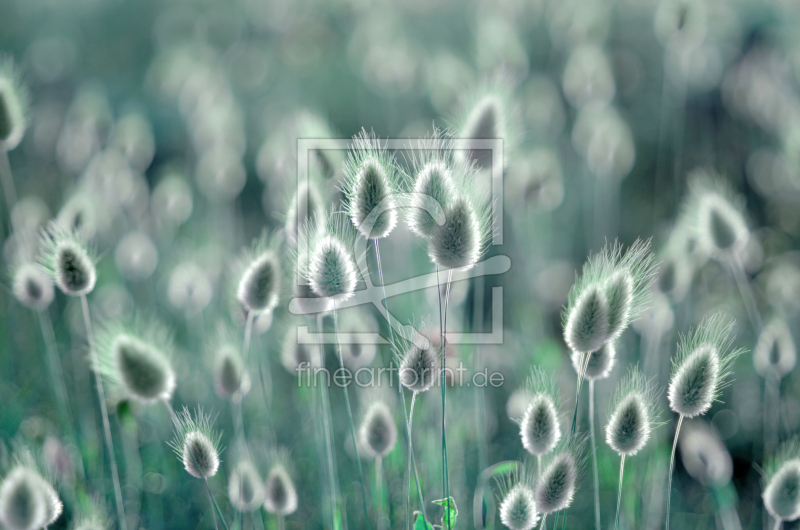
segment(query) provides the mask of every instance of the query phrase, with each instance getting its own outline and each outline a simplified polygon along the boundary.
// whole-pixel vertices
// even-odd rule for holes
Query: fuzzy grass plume
[[[45,270],[49,272],[55,283],[61,291],[70,296],[79,296],[87,294],[93,290],[97,279],[94,251],[86,242],[79,232],[66,228],[58,222],[51,222],[42,234],[41,242],[42,248],[42,255],[41,262]]]
[[[219,397],[230,400],[238,398],[249,391],[251,383],[248,375],[244,370],[242,358],[242,344],[238,333],[226,326],[222,326],[218,329],[214,339],[207,345],[206,354],[213,373],[214,389]]]
[[[364,448],[365,453],[373,457],[385,457],[394,447],[397,440],[397,428],[388,405],[382,401],[373,401],[367,409],[364,415],[359,432],[360,440],[360,447]]]
[[[263,503],[265,499],[265,491],[263,482],[256,467],[248,460],[244,459],[239,461],[235,467],[229,478],[228,493],[229,500],[236,510],[243,512],[251,512],[258,509]]]
[[[97,334],[97,364],[93,367],[110,385],[109,394],[117,399],[130,398],[145,404],[151,404],[161,401],[169,402],[176,387],[176,375],[171,363],[174,349],[171,334],[156,321],[138,316],[129,319],[109,321],[102,324]]]
[[[796,436],[783,444],[776,453],[767,462],[764,472],[764,477],[766,484],[762,496],[765,508],[778,522],[797,520],[800,516],[800,439]],[[780,522],[775,526],[779,528]]]
[[[792,371],[796,364],[796,349],[792,335],[785,321],[781,319],[775,319],[766,325],[760,335],[754,350],[753,359],[756,371],[763,377],[771,377],[780,380]]]
[[[297,256],[301,274],[315,295],[337,302],[345,301],[353,295],[359,276],[356,264],[358,257],[354,255],[357,233],[344,212],[333,212],[329,214],[326,230],[313,232],[306,231],[301,235]]]
[[[264,508],[267,512],[280,516],[290,515],[298,509],[298,498],[296,488],[292,476],[292,466],[288,451],[283,448],[279,448],[270,452],[269,461],[269,469],[265,482],[265,493]]]
[[[279,303],[282,277],[281,257],[283,242],[281,237],[264,232],[261,237],[255,240],[239,261],[234,276],[237,280],[236,299],[247,313],[259,314],[271,311]]]
[[[544,467],[537,482],[534,494],[536,509],[543,514],[550,514],[568,508],[572,502],[585,462],[584,450],[586,442],[586,437],[574,434],[569,440],[563,440],[553,453],[544,460]]]
[[[500,519],[502,524],[511,530],[529,530],[534,529],[540,518],[540,514],[537,509],[534,496],[535,482],[535,474],[527,462],[518,464],[513,472],[497,480],[500,492],[498,498]]]
[[[26,130],[28,119],[29,97],[27,89],[23,85],[18,71],[10,57],[5,57],[0,62],[0,143],[5,150],[12,150],[20,144]]]
[[[737,196],[729,183],[720,176],[710,171],[699,169],[692,172],[689,177],[689,195],[684,206],[684,212],[701,248],[708,256],[716,258],[728,258],[735,257],[742,251],[750,236],[744,214],[743,200]]]
[[[708,411],[714,401],[720,396],[721,390],[730,384],[731,367],[736,358],[746,350],[740,348],[732,349],[733,338],[732,333],[735,327],[735,321],[719,313],[703,319],[699,326],[680,339],[677,352],[673,360],[672,374],[668,392],[670,408],[675,412],[687,418],[692,418],[703,414]]]
[[[394,156],[373,132],[368,133],[363,128],[360,133],[354,136],[347,158],[343,165],[344,179],[342,190],[345,196],[345,208],[355,228],[367,239],[380,239],[388,236],[397,224],[397,194],[400,183],[400,172],[396,164]]]
[[[653,379],[648,379],[634,366],[622,380],[617,388],[609,409],[609,417],[606,427],[606,441],[611,448],[620,455],[630,456],[636,454],[646,443],[650,437],[652,429],[657,426],[656,420],[657,416],[656,410],[659,393]]]
[[[406,217],[408,225],[412,232],[420,237],[429,238],[433,233],[435,228],[444,222],[444,211],[450,201],[456,194],[454,173],[462,174],[470,168],[462,162],[454,162],[452,150],[452,141],[443,130],[435,129],[430,137],[419,139],[415,149],[411,149],[412,156],[410,173],[404,174],[406,181],[405,185],[412,193]]]
[[[642,314],[649,304],[651,295],[650,288],[655,276],[656,268],[649,241],[638,240],[623,254],[620,243],[607,245],[598,253],[590,257],[570,291],[567,305],[562,315],[565,340],[573,352],[586,353],[596,351],[608,341],[613,341],[636,319]]]
[[[520,434],[523,446],[527,452],[534,456],[541,457],[552,451],[560,441],[562,434],[560,424],[561,414],[560,410],[561,402],[561,397],[552,375],[538,367],[534,367],[526,382],[525,389],[530,397],[529,403],[520,422]]]
[[[49,275],[43,270],[41,266],[35,263],[25,263],[15,268],[12,274],[12,290],[16,299],[25,306],[36,311],[42,311],[48,308],[54,297],[54,289],[52,281]]]
[[[220,466],[220,454],[222,450],[220,446],[221,432],[215,431],[212,426],[214,421],[209,415],[204,414],[202,408],[197,408],[193,415],[185,406],[183,411],[176,414],[174,418],[175,435],[169,444],[175,452],[189,474],[197,478],[206,479],[215,476]]]

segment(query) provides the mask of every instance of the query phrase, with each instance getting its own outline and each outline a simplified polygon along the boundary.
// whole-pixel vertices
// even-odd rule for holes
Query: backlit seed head
[[[599,349],[589,354],[572,352],[570,357],[574,368],[578,373],[582,369],[581,362],[585,363],[585,371],[584,376],[586,380],[601,380],[607,378],[610,374],[615,364],[616,358],[616,350],[615,343],[609,340]],[[586,355],[590,356],[587,363],[586,361]]]
[[[158,262],[158,251],[154,243],[146,233],[139,231],[132,231],[120,239],[114,253],[114,257],[118,268],[127,279],[134,281],[143,280],[150,277],[156,269]]]
[[[45,503],[45,514],[44,521],[42,526],[46,527],[56,522],[63,512],[63,503],[58,494],[50,482],[40,475],[37,474],[39,484]]]
[[[214,378],[214,387],[218,396],[222,398],[237,401],[250,390],[250,378],[244,370],[241,357],[242,346],[239,334],[226,326],[220,326],[215,337],[207,347],[206,354],[212,369]]]
[[[444,269],[461,269],[466,270],[472,268],[477,262],[484,250],[484,246],[478,214],[473,207],[471,202],[465,197],[456,196],[452,199],[445,212],[445,221],[443,225],[434,227],[429,240],[428,253],[432,262]]]
[[[397,428],[395,422],[387,405],[384,402],[378,401],[372,403],[368,409],[362,421],[359,434],[361,439],[361,445],[370,456],[377,457],[381,457],[385,456],[394,448],[397,438]]]
[[[609,412],[609,418],[606,428],[606,441],[610,447],[620,455],[629,456],[636,454],[646,444],[652,430],[656,425],[656,405],[659,393],[653,380],[648,380],[635,366],[622,380],[615,393]]]
[[[331,214],[325,231],[317,233],[304,232],[298,245],[298,264],[303,276],[317,296],[328,298],[335,302],[345,301],[353,295],[358,279],[358,273],[356,267],[356,258],[353,254],[356,238],[355,230],[343,214],[340,212]],[[303,257],[306,248],[308,252],[308,259],[299,259]]]
[[[197,478],[211,478],[217,473],[220,462],[219,455],[221,451],[219,444],[221,433],[212,430],[213,419],[203,413],[202,409],[198,408],[193,416],[185,406],[183,410],[177,414],[175,424],[175,435],[170,445],[178,456],[187,472]]]
[[[462,116],[458,121],[457,134],[459,139],[465,140],[467,149],[460,149],[455,152],[457,159],[470,164],[474,163],[479,168],[491,169],[493,162],[491,148],[477,142],[484,140],[499,139],[503,141],[503,157],[502,162],[504,171],[509,161],[513,156],[519,141],[519,119],[520,113],[513,96],[514,87],[509,79],[502,73],[481,82],[464,100],[462,106]]]
[[[13,291],[14,295],[19,302],[29,308],[40,312],[48,308],[54,297],[54,287],[51,279],[41,266],[35,263],[26,263],[16,268],[13,274]]]
[[[416,148],[411,151],[411,172],[405,175],[406,180],[405,187],[412,190],[412,194],[407,212],[407,222],[412,232],[421,237],[429,238],[436,227],[445,222],[444,211],[452,197],[456,194],[454,178],[454,170],[463,172],[468,166],[461,164],[455,167],[452,150],[452,141],[442,130],[434,129],[432,136],[418,139]]]
[[[42,487],[42,479],[36,472],[25,466],[18,465],[5,477],[0,485],[0,522],[10,530],[33,530],[43,527],[48,519],[48,501],[47,494]]]
[[[698,242],[706,255],[720,259],[728,259],[738,255],[745,247],[750,235],[744,216],[742,200],[736,195],[728,183],[721,177],[705,170],[695,170],[689,177],[690,192],[684,206],[684,214],[692,221],[688,224],[693,227]]]
[[[75,232],[85,241],[92,240],[97,233],[98,227],[97,217],[98,213],[97,198],[85,191],[81,191],[76,193],[65,202],[56,216],[56,222],[67,229]]]
[[[95,259],[92,251],[77,232],[67,229],[55,222],[51,222],[48,226],[47,230],[42,232],[42,245],[43,253],[41,262],[45,270],[49,272],[55,283],[65,294],[72,296],[84,295],[92,291],[96,282],[96,276]]]
[[[186,260],[174,267],[170,273],[167,284],[167,299],[172,307],[186,314],[194,314],[205,309],[213,298],[214,288],[211,278],[206,270],[192,260]]]
[[[668,393],[670,408],[675,412],[689,418],[704,414],[711,406],[713,401],[718,398],[722,389],[729,384],[732,363],[745,350],[741,349],[731,350],[732,340],[731,333],[735,325],[735,321],[729,320],[719,313],[704,319],[698,327],[679,341],[677,354],[673,360],[673,368]]]
[[[572,440],[564,443],[543,462],[543,469],[534,491],[536,510],[543,514],[547,514],[567,508],[572,502],[583,463],[583,449],[585,445],[585,437],[573,435]]]
[[[782,445],[774,456],[769,459],[765,468],[766,474],[766,486],[762,496],[766,510],[774,517],[782,521],[793,521],[800,518],[800,443],[796,436]]]
[[[270,456],[271,464],[265,482],[265,494],[264,507],[269,513],[279,515],[286,516],[296,512],[298,505],[298,498],[295,486],[290,473],[291,466],[288,457],[288,453],[284,450],[278,450]]]
[[[255,466],[249,460],[241,460],[231,474],[229,479],[228,494],[231,504],[240,512],[251,512],[259,508],[264,501],[265,497],[264,485]]]
[[[174,347],[169,333],[155,321],[147,321],[138,316],[128,320],[114,321],[103,323],[97,335],[97,364],[94,368],[110,383],[110,392],[115,394],[119,398],[129,398],[147,404],[170,399],[176,386],[176,376],[170,360],[173,354]]]
[[[399,379],[401,384],[413,392],[424,392],[429,390],[440,378],[441,354],[438,345],[423,335],[415,332],[410,337],[396,336],[394,350],[398,358],[401,359],[399,367]]]
[[[651,287],[656,270],[649,242],[638,240],[623,254],[621,245],[617,243],[605,246],[602,251],[590,257],[569,293],[568,302],[562,316],[565,340],[574,352],[585,353],[598,350],[607,341],[616,339],[626,328],[646,310],[651,300]]]
[[[279,303],[282,275],[282,270],[279,257],[281,250],[281,240],[276,237],[269,237],[265,232],[244,255],[237,268],[238,285],[236,291],[236,298],[246,312],[251,312],[258,314],[270,311]]]
[[[593,284],[586,287],[572,305],[564,330],[564,338],[571,350],[581,354],[597,351],[609,338],[609,306],[607,297],[600,284]]]
[[[691,476],[706,486],[717,489],[728,484],[732,477],[733,465],[731,456],[715,429],[701,420],[685,422],[680,434],[679,446],[684,467]]]
[[[388,236],[397,224],[397,205],[395,196],[398,190],[399,180],[399,172],[393,156],[375,135],[363,129],[360,133],[354,137],[347,159],[343,165],[344,177],[343,190],[345,197],[346,210],[357,230],[367,239],[378,239]]]
[[[754,351],[754,364],[757,372],[763,377],[772,377],[781,379],[794,369],[796,362],[796,348],[790,331],[784,320],[772,320],[763,330],[759,338]]]
[[[531,398],[520,423],[520,433],[523,447],[531,454],[537,456],[542,456],[547,454],[555,448],[561,438],[560,421],[560,408],[561,398],[552,376],[538,367],[534,367],[525,385],[525,390]]]
[[[7,150],[12,150],[18,146],[24,135],[27,124],[27,117],[29,101],[28,92],[21,83],[19,75],[13,62],[10,58],[4,58],[0,63],[0,144]]]
[[[534,528],[538,522],[540,516],[536,509],[533,489],[531,484],[520,482],[513,486],[503,497],[499,507],[500,519],[503,525],[512,530],[530,530]]]

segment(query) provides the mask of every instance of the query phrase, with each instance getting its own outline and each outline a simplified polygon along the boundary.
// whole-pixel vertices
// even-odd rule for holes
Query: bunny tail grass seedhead
[[[358,279],[358,275],[353,254],[356,238],[355,230],[347,220],[343,212],[333,212],[329,217],[326,231],[304,235],[301,239],[299,246],[308,248],[309,254],[307,260],[297,260],[303,274],[315,295],[325,298],[329,298],[336,302],[341,302],[348,299],[353,295]]]
[[[265,481],[265,494],[264,507],[269,513],[284,516],[290,515],[296,511],[298,507],[298,498],[295,486],[291,476],[290,470],[291,466],[286,450],[277,450],[272,453],[270,457],[271,462],[269,471]]]
[[[241,460],[230,475],[228,491],[229,499],[234,508],[241,512],[251,512],[259,508],[264,501],[265,497],[264,485],[255,466],[248,460]]]
[[[169,443],[182,462],[186,471],[194,477],[204,479],[212,477],[217,473],[220,463],[219,455],[221,451],[219,444],[221,437],[221,433],[215,432],[212,428],[213,421],[210,416],[204,414],[201,408],[197,408],[193,416],[185,406],[182,412],[177,413],[175,423],[175,438]]]
[[[585,354],[599,350],[609,338],[609,306],[607,297],[600,284],[594,284],[586,287],[569,311],[564,330],[564,337],[567,344],[574,353]]]
[[[705,170],[699,169],[692,172],[689,177],[689,196],[685,206],[685,214],[690,221],[690,226],[694,227],[695,234],[702,249],[708,256],[719,258],[727,258],[735,256],[743,249],[749,238],[749,231],[745,220],[742,200],[738,198],[728,182],[720,176]]]
[[[361,445],[367,454],[374,457],[382,457],[387,455],[395,446],[397,439],[397,428],[388,406],[383,401],[377,401],[372,403],[367,410],[361,425],[359,433],[361,440]]]
[[[518,463],[515,469],[509,473],[497,478],[499,493],[498,497],[500,518],[503,525],[512,530],[532,530],[539,521],[540,515],[535,504],[534,491],[536,474],[530,464],[530,460],[524,463]]]
[[[677,353],[673,361],[673,368],[668,393],[670,407],[673,411],[686,417],[691,418],[704,414],[711,406],[714,400],[718,398],[722,389],[729,384],[732,362],[745,351],[741,349],[731,349],[733,339],[731,333],[735,326],[735,321],[727,318],[720,314],[716,314],[704,319],[696,329],[690,332],[679,341]]]
[[[652,430],[656,425],[656,407],[659,394],[652,379],[648,380],[635,366],[628,373],[620,383],[615,393],[610,409],[609,418],[606,428],[606,441],[610,447],[620,455],[629,456],[636,454],[646,444]]]
[[[233,399],[247,393],[250,388],[250,378],[244,371],[241,356],[242,347],[239,334],[227,327],[221,327],[213,341],[208,345],[207,355],[212,366],[215,390],[219,397],[226,399]]]
[[[756,345],[753,358],[756,371],[763,377],[773,377],[780,380],[795,368],[796,361],[796,348],[790,331],[784,320],[772,320],[763,330]]]
[[[462,115],[458,122],[458,137],[466,143],[466,149],[455,151],[457,159],[469,163],[474,163],[480,168],[489,169],[495,161],[491,158],[500,154],[492,151],[491,146],[481,145],[478,141],[497,139],[502,140],[502,166],[505,171],[518,145],[520,133],[519,111],[513,97],[514,86],[508,75],[499,73],[481,82],[464,101],[462,105]]]
[[[534,491],[535,504],[538,511],[543,514],[549,514],[569,507],[573,499],[577,484],[585,459],[583,455],[586,437],[575,434],[569,441],[562,442],[561,446],[550,456],[545,460],[541,474]]]
[[[733,462],[730,454],[714,428],[700,420],[686,421],[680,433],[679,444],[683,465],[689,475],[704,485],[713,489],[718,489],[729,483],[732,477],[733,469]]]
[[[34,471],[27,466],[17,465],[3,480],[0,486],[0,521],[8,530],[33,530],[45,526],[52,517],[52,507],[47,505],[51,502],[49,494],[42,485],[43,479]]]
[[[21,83],[19,74],[11,58],[1,58],[0,63],[0,143],[5,150],[12,150],[19,145],[24,135],[27,124],[27,118],[29,102],[28,92]]]
[[[562,435],[560,427],[560,411],[561,398],[552,376],[538,367],[534,367],[525,385],[525,390],[531,398],[520,423],[520,433],[523,446],[531,455],[542,456],[547,454],[554,449],[560,440]]]
[[[783,443],[775,455],[768,460],[766,468],[766,486],[762,495],[765,507],[773,517],[782,521],[793,521],[800,518],[800,439],[796,436],[788,441]]]
[[[440,373],[440,352],[434,343],[420,334],[415,340],[409,340],[403,337],[397,336],[393,346],[396,356],[401,359],[399,369],[399,379],[401,384],[413,392],[419,393],[429,390],[438,380]]]
[[[460,194],[450,199],[449,203],[444,213],[445,219],[444,224],[435,226],[429,239],[428,254],[432,262],[444,269],[452,269],[469,270],[474,266],[485,252],[490,238],[491,228],[491,205],[476,210],[476,201],[467,194]]]
[[[607,378],[610,374],[615,364],[616,358],[616,350],[615,343],[609,340],[599,349],[589,354],[582,354],[573,351],[570,356],[574,369],[579,373],[582,368],[580,363],[585,361],[585,355],[590,355],[585,368],[584,378],[587,380],[601,380]]]
[[[43,269],[37,263],[26,263],[14,269],[13,276],[13,292],[15,297],[20,303],[29,308],[38,311],[42,311],[48,308],[54,297],[54,287],[51,279]]]
[[[252,246],[246,253],[239,266],[239,274],[236,275],[239,281],[236,291],[236,297],[238,301],[246,311],[258,314],[270,311],[278,304],[281,281],[281,266],[279,257],[282,244],[281,239],[275,236],[269,237],[265,232]]]
[[[346,211],[356,229],[367,239],[379,239],[388,236],[397,224],[397,206],[394,195],[398,192],[400,174],[394,158],[373,132],[368,133],[363,128],[360,133],[354,136],[351,149],[343,166],[344,182],[342,189],[345,196]]]
[[[75,231],[68,229],[56,222],[51,222],[42,234],[42,265],[50,274],[57,286],[66,294],[72,296],[79,296],[84,295],[92,291],[96,282],[96,271],[94,254],[92,249],[88,248],[83,238]]]
[[[120,320],[103,323],[97,335],[97,364],[95,368],[112,386],[110,390],[120,398],[131,398],[145,404],[151,404],[161,401],[169,401],[175,389],[176,383],[176,376],[170,360],[174,348],[170,333],[154,320],[135,316],[129,320]]]
[[[435,228],[444,222],[444,212],[450,201],[456,194],[454,179],[454,170],[463,172],[472,169],[468,166],[453,161],[452,141],[442,130],[434,129],[432,135],[418,140],[416,148],[412,149],[411,172],[406,177],[406,187],[412,189],[412,194],[407,215],[407,222],[411,231],[421,237],[428,238],[432,236]]]

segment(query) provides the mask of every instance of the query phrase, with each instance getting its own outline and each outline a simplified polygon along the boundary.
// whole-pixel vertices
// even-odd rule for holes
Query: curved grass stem
[[[594,386],[594,380],[589,380],[589,410],[590,432],[592,455],[594,495],[595,526],[597,530],[601,529],[599,493],[599,479],[597,459],[597,452],[595,428],[594,397],[595,397]]]
[[[615,530],[618,530],[619,527],[620,513],[621,498],[623,481],[623,477],[625,458],[624,453],[621,457],[620,465],[620,469],[619,486],[617,504],[615,522]]]
[[[669,530],[671,495],[671,486],[673,477],[675,454],[680,431],[684,416],[681,414],[678,421],[674,438],[670,459],[668,480],[667,495],[666,520],[665,529]]]
[[[439,280],[439,269],[437,264],[437,288],[440,310],[440,333],[441,365],[440,380],[442,404],[442,421],[441,425],[442,439],[442,476],[443,498],[448,500],[450,496],[449,485],[449,480],[448,459],[446,437],[446,342],[445,344],[447,310],[452,280],[452,270],[448,270],[448,275],[444,303],[442,306],[441,291]],[[449,510],[445,510],[445,516],[449,519],[443,523],[449,527],[450,523],[449,518]]]
[[[114,448],[110,427],[104,390],[101,377],[97,369],[93,369],[102,418],[106,446],[108,453],[116,504],[119,520],[120,530],[127,530],[127,526],[126,521],[119,477]],[[85,294],[80,296],[90,353],[90,358],[93,368],[98,367],[97,354],[95,347],[88,302]]]

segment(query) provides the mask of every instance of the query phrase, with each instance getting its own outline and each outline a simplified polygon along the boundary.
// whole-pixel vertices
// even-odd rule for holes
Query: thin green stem
[[[594,398],[595,394],[594,389],[594,380],[589,380],[589,410],[590,432],[592,454],[594,493],[595,529],[600,530],[601,526],[600,514],[599,491],[599,479],[597,459],[597,453],[595,427]]]
[[[285,519],[283,515],[278,515],[277,518],[277,526],[278,530],[285,530]]]
[[[14,182],[13,175],[5,146],[0,145],[0,180],[2,180],[2,184],[5,196],[8,213],[10,221],[12,211],[17,201],[17,195]],[[9,221],[9,234],[13,231],[12,223]]]
[[[442,421],[441,425],[442,437],[442,476],[444,499],[449,499],[450,496],[449,483],[448,456],[446,438],[446,327],[446,322],[448,305],[452,280],[452,270],[448,270],[448,277],[446,287],[445,297],[443,307],[441,300],[441,290],[439,284],[439,270],[437,265],[437,290],[439,294],[440,316],[440,337],[441,359],[441,371],[440,380],[442,403]],[[450,523],[449,518],[449,510],[445,510],[445,517],[449,519],[444,524],[449,527]]]
[[[88,302],[85,294],[80,296],[90,353],[90,357],[93,369],[101,412],[106,446],[108,453],[117,510],[119,520],[120,530],[127,530],[124,507],[113,442],[102,380],[98,368],[97,354],[95,347]]]
[[[570,433],[568,440],[572,437],[576,431],[579,400],[584,378],[589,361],[591,357],[591,352],[581,354],[584,356],[581,361],[579,371],[577,375],[577,383],[575,405]],[[566,508],[563,510],[564,514],[564,519],[562,528],[566,528],[567,510]],[[556,526],[558,523],[560,512],[556,512]]]
[[[242,391],[242,380],[248,368],[248,362],[254,315],[252,311],[247,311],[242,356],[242,368],[239,374],[237,389],[239,396],[238,400],[233,400],[236,411],[235,411],[237,420],[235,424],[236,434],[237,439],[246,452],[249,452],[244,431],[243,416],[243,410],[244,394]]]
[[[364,513],[365,524],[368,530],[371,528],[367,502],[367,492],[363,474],[354,421],[349,396],[348,385],[343,385],[345,401],[351,433],[354,452],[358,474],[362,492],[362,502]],[[337,354],[342,370],[345,369],[341,348],[339,343],[338,322],[337,307],[334,299],[333,306],[334,328],[336,339],[336,344]]]
[[[617,505],[616,511],[615,526],[615,530],[618,530],[619,527],[620,513],[621,498],[623,482],[623,477],[625,458],[625,454],[621,455],[619,485]]]
[[[376,494],[378,502],[378,508],[376,525],[379,530],[383,529],[383,505],[382,482],[382,459],[379,455],[376,459]]]
[[[76,443],[74,436],[74,432],[67,390],[64,378],[64,373],[58,354],[52,322],[46,310],[36,312],[39,321],[45,345],[46,360],[50,374],[50,378],[52,382],[58,410],[61,417],[67,428],[67,433],[70,438],[71,442]]]
[[[203,479],[208,495],[217,514],[222,523],[225,530],[228,530],[228,527],[222,514],[217,502],[211,492],[208,482],[207,477]],[[215,527],[217,527],[217,521],[215,516]],[[195,458],[192,456],[193,460]]]
[[[780,519],[776,519],[775,524],[773,528],[773,530],[780,530],[782,524],[782,520]]]
[[[673,476],[676,448],[682,423],[684,418],[684,417],[681,413],[676,428],[670,459],[667,494],[666,524],[665,525],[666,529],[669,530],[670,509],[671,499],[671,487]]]
[[[338,480],[336,470],[336,466],[335,454],[332,448],[333,444],[332,422],[328,390],[328,380],[324,384],[320,384],[315,373],[315,385],[319,384],[320,390],[320,398],[323,417],[323,426],[325,447],[328,465],[328,476],[331,500],[331,506],[332,528],[337,528],[340,520],[340,497],[338,489]],[[317,333],[323,333],[322,313],[318,313],[316,320]],[[324,346],[319,343],[319,359],[322,366],[324,366]]]
[[[547,515],[548,514],[543,514],[539,528],[539,530],[544,530],[545,528],[545,523]]]

